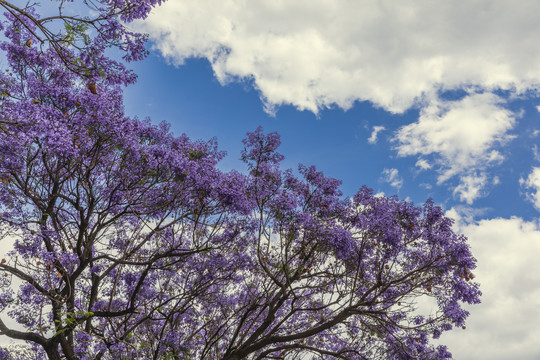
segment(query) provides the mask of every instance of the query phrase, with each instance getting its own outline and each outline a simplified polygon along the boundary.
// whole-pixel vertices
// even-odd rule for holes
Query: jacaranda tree
[[[166,124],[157,125],[124,116],[120,84],[132,83],[134,76],[121,65],[105,56],[107,45],[144,55],[143,38],[126,30],[119,21],[144,17],[157,1],[102,1],[98,18],[52,18],[42,22],[32,7],[20,9],[2,0],[0,5],[8,10],[4,24],[7,41],[1,45],[9,63],[0,76],[0,247],[5,250],[0,262],[0,338],[26,342],[26,347],[0,348],[0,358],[11,359],[378,359],[451,359],[446,347],[429,344],[444,331],[463,327],[467,314],[461,304],[479,302],[478,284],[471,282],[475,262],[463,237],[452,232],[452,222],[430,200],[420,208],[393,197],[379,197],[363,186],[353,198],[344,198],[339,190],[340,181],[326,177],[314,167],[300,166],[296,172],[280,169],[279,134],[264,134],[261,128],[247,134],[242,158],[249,172],[222,172],[215,166],[223,156],[215,141],[199,142],[173,135]],[[66,43],[44,26],[53,20],[67,21]],[[100,34],[90,39],[80,24],[87,24]],[[44,45],[40,47],[27,44],[29,38]]]
[[[112,59],[105,54],[106,50],[111,48],[119,50],[124,61],[142,60],[148,54],[144,47],[147,36],[130,30],[124,23],[146,18],[153,7],[162,3],[162,0],[86,0],[76,3],[71,0],[45,0],[43,4],[15,0],[15,1],[0,0],[0,6],[10,25],[8,32],[11,39],[16,40],[16,45],[23,45],[36,50],[27,52],[34,56],[39,53],[54,57],[63,68],[78,75],[82,78],[93,92],[97,91],[96,83],[100,81],[110,84],[131,84],[137,77],[120,62]],[[52,10],[43,17],[36,10]],[[75,15],[81,12],[87,15]]]
[[[189,326],[186,339],[198,339],[191,347],[190,357],[205,359],[444,359],[452,357],[443,345],[435,349],[429,345],[430,338],[438,338],[443,331],[462,326],[468,313],[461,308],[460,303],[477,303],[480,294],[477,285],[470,282],[475,262],[469,251],[465,238],[452,232],[452,222],[429,200],[421,209],[396,198],[375,197],[370,189],[364,187],[351,199],[343,199],[338,189],[339,181],[326,177],[314,167],[299,166],[300,177],[279,169],[279,161],[283,158],[276,150],[280,143],[278,134],[264,135],[260,127],[244,141],[246,148],[241,158],[248,163],[250,173],[246,178],[244,191],[254,203],[248,218],[253,228],[244,232],[245,240],[237,242],[238,252],[215,253],[214,258],[237,264],[235,278],[222,291],[199,298],[200,310],[197,326]],[[420,300],[433,299],[434,309],[426,315],[416,311]],[[242,262],[235,260],[238,255],[244,256]]]

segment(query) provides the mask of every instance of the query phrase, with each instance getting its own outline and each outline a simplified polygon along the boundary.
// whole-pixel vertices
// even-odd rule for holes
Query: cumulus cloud
[[[348,109],[357,101],[369,101],[391,113],[401,113],[414,106],[420,108],[421,116],[417,122],[401,129],[397,134],[399,155],[423,155],[417,166],[423,169],[431,168],[439,172],[438,185],[455,176],[461,178],[457,195],[468,203],[484,193],[473,189],[470,178],[476,172],[488,173],[486,167],[502,161],[503,157],[492,145],[511,138],[505,133],[514,126],[516,115],[509,111],[503,99],[493,94],[500,89],[513,94],[538,94],[540,80],[540,48],[537,44],[540,28],[537,16],[540,11],[540,1],[522,0],[519,5],[507,0],[450,1],[333,0],[264,1],[218,0],[168,1],[154,10],[147,20],[135,24],[137,30],[148,32],[153,42],[153,47],[176,65],[182,65],[187,58],[203,58],[209,61],[218,80],[223,84],[233,81],[246,81],[257,89],[267,112],[274,113],[281,105],[288,104],[317,113],[322,109],[335,106]],[[469,93],[464,99],[453,101],[440,100],[440,94],[454,90],[465,90]],[[378,133],[374,131],[368,142],[376,141]]]
[[[384,126],[374,126],[371,135],[368,139],[368,143],[373,144],[375,144],[377,141],[378,133],[386,129],[385,128]]]
[[[399,156],[425,156],[432,155],[434,161],[438,166],[438,184],[442,183],[454,176],[459,175],[461,179],[459,184],[454,193],[459,195],[461,200],[470,203],[480,196],[480,191],[487,182],[486,174],[476,175],[477,170],[482,172],[490,166],[501,162],[505,157],[494,147],[505,143],[514,137],[506,133],[514,127],[516,115],[509,110],[504,108],[504,101],[499,97],[490,93],[472,93],[459,100],[451,101],[435,100],[422,110],[418,121],[400,128],[395,134],[396,147]],[[428,164],[421,157],[416,166],[424,167]]]
[[[540,211],[540,167],[534,167],[532,171],[526,179],[522,178],[520,180],[520,185],[528,189],[532,189],[534,192],[527,193],[527,197],[534,205]]]
[[[398,170],[394,168],[388,169],[385,168],[382,173],[382,180],[390,184],[390,185],[398,190],[402,187],[403,183],[403,179],[402,178],[399,174]]]
[[[483,293],[481,304],[468,307],[471,314],[467,322],[467,329],[451,331],[442,335],[440,343],[448,345],[455,359],[468,360],[495,360],[518,359],[531,360],[540,358],[540,351],[537,342],[540,337],[540,329],[537,325],[537,320],[540,316],[540,263],[536,257],[540,252],[540,229],[537,222],[530,222],[514,217],[509,219],[499,218],[476,221],[459,216],[463,212],[453,208],[447,215],[457,219],[457,230],[467,236],[473,253],[478,261],[478,266],[474,273]]]
[[[399,156],[439,154],[437,160],[442,169],[438,180],[440,184],[455,175],[472,169],[476,169],[485,164],[501,161],[504,157],[492,147],[497,143],[504,143],[513,137],[505,133],[515,125],[515,115],[503,107],[503,100],[494,94],[486,93],[468,95],[461,100],[453,101],[436,100],[428,106],[422,109],[418,122],[407,125],[398,130],[395,139],[398,143],[396,147]]]
[[[537,15],[540,11],[540,2],[523,0],[519,5],[507,0],[490,0],[451,2],[443,0],[431,1],[404,0],[400,1],[303,0],[295,1],[186,0],[166,2],[155,10],[147,20],[138,24],[138,29],[149,33],[159,51],[178,65],[191,56],[209,59],[219,81],[223,83],[238,79],[251,79],[268,106],[288,104],[315,112],[322,108],[334,105],[347,109],[357,100],[367,100],[391,112],[403,112],[424,96],[435,91],[461,88],[464,84],[487,89],[506,89],[519,92],[536,87],[540,82],[540,49],[537,45],[540,29]]]

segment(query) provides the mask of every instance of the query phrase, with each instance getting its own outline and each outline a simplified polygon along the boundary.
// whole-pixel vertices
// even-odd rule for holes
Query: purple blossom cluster
[[[0,45],[10,64],[0,75],[0,240],[13,240],[13,247],[0,261],[0,336],[27,342],[27,348],[0,348],[0,359],[27,359],[29,350],[35,359],[352,359],[448,359],[452,356],[444,346],[435,347],[429,342],[445,331],[464,326],[467,315],[462,303],[478,303],[481,295],[473,275],[475,261],[464,237],[452,232],[452,221],[429,199],[422,208],[393,197],[379,197],[364,186],[350,199],[342,197],[339,180],[329,178],[312,166],[300,165],[297,171],[280,169],[279,134],[265,134],[260,127],[246,135],[242,157],[250,172],[222,172],[215,167],[224,155],[213,141],[191,141],[186,135],[174,136],[167,125],[125,117],[120,84],[130,83],[134,78],[124,67],[103,57],[108,42],[120,37],[128,60],[138,60],[144,53],[140,36],[126,32],[119,22],[145,17],[157,1],[134,1],[101,0],[100,18],[93,23],[101,34],[84,42],[87,56],[73,49],[51,46],[40,48],[26,45],[45,24],[31,8],[23,9],[33,18],[16,16],[8,10],[3,27],[8,40]],[[414,312],[419,298],[431,297],[438,306],[427,315]],[[66,66],[65,59],[78,59],[79,69]],[[19,323],[15,328],[5,324],[6,317]]]

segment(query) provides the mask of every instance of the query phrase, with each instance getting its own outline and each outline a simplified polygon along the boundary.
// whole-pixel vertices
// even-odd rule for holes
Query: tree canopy
[[[216,164],[224,157],[215,140],[197,141],[172,134],[167,123],[158,125],[124,116],[121,84],[129,84],[136,79],[121,63],[107,58],[104,50],[113,45],[126,52],[125,61],[144,57],[144,36],[127,31],[121,22],[144,17],[158,1],[99,0],[95,19],[63,17],[40,18],[34,7],[19,8],[0,0],[7,11],[2,26],[7,40],[1,44],[9,63],[0,75],[0,244],[13,246],[0,261],[0,336],[26,342],[35,359],[442,359],[452,358],[446,347],[430,345],[444,331],[463,327],[467,316],[462,303],[479,303],[480,292],[471,272],[476,266],[465,237],[453,232],[452,222],[430,199],[421,207],[394,197],[376,196],[364,186],[350,199],[339,192],[340,181],[325,176],[313,166],[300,165],[297,171],[281,170],[280,136],[260,129],[247,133],[241,158],[248,165],[248,173],[220,171]],[[27,359],[29,354],[14,347],[0,349],[5,359]],[[53,21],[63,21],[66,31],[55,33],[46,26]],[[423,314],[420,303],[431,299],[434,310]],[[87,26],[94,27],[95,37],[87,35]]]

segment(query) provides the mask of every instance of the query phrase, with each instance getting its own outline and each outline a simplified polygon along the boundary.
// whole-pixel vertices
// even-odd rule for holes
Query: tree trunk
[[[49,360],[61,360],[60,354],[59,354],[58,350],[58,346],[59,344],[55,342],[56,343],[50,343],[45,346],[44,347],[45,350]]]

